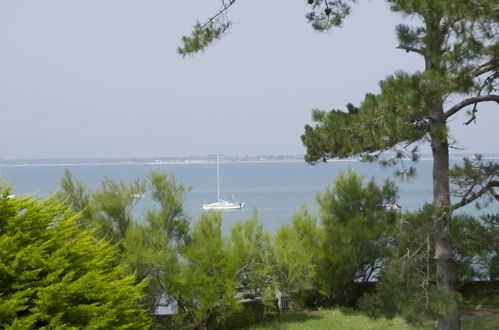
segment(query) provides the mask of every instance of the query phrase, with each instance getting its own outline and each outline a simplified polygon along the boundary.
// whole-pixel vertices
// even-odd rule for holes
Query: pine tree
[[[499,42],[497,36],[498,26],[497,17],[498,9],[496,1],[475,1],[393,0],[388,2],[394,12],[420,19],[420,26],[399,25],[396,30],[401,49],[421,55],[425,61],[425,71],[412,74],[399,71],[380,82],[381,92],[377,95],[367,94],[360,107],[349,106],[348,112],[334,110],[329,112],[313,111],[313,118],[317,126],[306,126],[302,140],[307,148],[306,160],[312,163],[337,157],[341,158],[361,155],[370,160],[382,159],[384,151],[395,149],[395,157],[386,161],[390,163],[407,156],[417,160],[417,143],[429,141],[433,156],[433,205],[437,211],[433,219],[435,231],[435,254],[438,290],[443,294],[454,296],[457,288],[456,270],[452,258],[451,219],[452,211],[473,201],[485,194],[496,195],[493,188],[499,186],[496,178],[499,173],[494,164],[486,165],[479,163],[455,175],[455,182],[459,188],[461,199],[457,204],[451,204],[451,193],[449,181],[449,134],[446,122],[468,106],[473,106],[467,123],[471,123],[476,117],[479,104],[486,101],[499,102],[496,80],[499,76]],[[459,318],[456,310],[438,321],[438,329],[459,329]],[[448,106],[445,100],[458,99],[453,105]],[[473,173],[470,181],[462,172]],[[316,9],[325,4],[320,1]],[[322,24],[318,28],[328,28]]]
[[[424,57],[425,66],[423,71],[411,74],[399,71],[380,82],[381,92],[377,95],[367,94],[359,108],[349,104],[346,110],[314,111],[312,116],[317,125],[313,127],[307,125],[302,140],[307,149],[306,160],[311,163],[360,155],[369,160],[382,160],[389,165],[407,156],[418,159],[417,144],[427,142],[431,146],[433,157],[433,205],[437,211],[433,219],[435,231],[435,253],[438,288],[442,294],[453,296],[456,291],[456,272],[452,258],[453,254],[451,234],[452,211],[488,194],[499,201],[499,194],[493,188],[499,186],[498,171],[493,164],[483,165],[478,158],[477,165],[454,172],[459,202],[452,204],[449,177],[449,135],[447,122],[464,109],[469,109],[469,118],[465,124],[473,124],[478,113],[478,105],[484,102],[499,102],[497,79],[499,75],[499,7],[496,0],[461,1],[457,0],[387,0],[391,10],[409,18],[415,18],[414,25],[400,24],[396,29],[400,49]],[[183,45],[178,51],[182,56],[204,50],[212,41],[221,37],[232,24],[225,14],[235,1],[229,1],[213,16],[203,24],[198,24],[192,36],[183,38]],[[354,0],[307,0],[312,9],[306,16],[314,28],[321,31],[340,25],[349,14]],[[438,329],[459,329],[459,319],[456,312],[438,321]],[[382,157],[389,150],[395,150],[395,157],[386,159]],[[409,170],[404,174],[414,174]]]

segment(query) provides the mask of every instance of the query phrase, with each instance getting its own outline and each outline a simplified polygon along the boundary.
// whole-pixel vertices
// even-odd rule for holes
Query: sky
[[[359,104],[367,92],[377,93],[379,81],[397,70],[412,72],[424,69],[421,57],[398,50],[393,27],[404,19],[391,12],[382,0],[360,1],[342,27],[325,33],[315,32],[304,18],[308,8],[305,0],[239,0],[229,14],[236,23],[229,34],[209,47],[205,53],[183,58],[175,53],[182,36],[189,34],[196,19],[207,18],[219,8],[220,0],[145,1],[117,0],[10,0],[0,1],[0,159],[27,158],[159,157],[207,155],[217,152],[232,155],[283,154],[303,154],[305,150],[300,139],[305,124],[310,124],[311,109],[344,109],[347,103]],[[462,126],[465,119],[462,115],[451,122],[451,134],[459,141],[457,153],[499,153],[496,125],[499,118],[498,105],[481,106],[476,126]]]

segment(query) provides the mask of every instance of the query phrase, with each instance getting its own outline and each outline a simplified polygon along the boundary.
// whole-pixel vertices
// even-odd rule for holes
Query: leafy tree
[[[436,232],[433,228],[435,224],[431,220],[435,211],[431,205],[427,205],[418,212],[403,214],[402,219],[397,228],[395,236],[395,245],[386,261],[376,286],[376,292],[361,298],[361,308],[368,311],[371,315],[393,317],[398,314],[403,315],[408,321],[417,322],[427,320],[429,316],[438,318],[457,311],[459,307],[460,299],[456,294],[455,299],[449,299],[448,294],[443,294],[435,288],[437,281],[435,270],[436,265],[433,256],[435,252],[434,236]],[[453,220],[452,237],[455,243],[454,248],[454,259],[456,263],[457,276],[463,281],[472,281],[478,278],[486,279],[489,275],[489,270],[494,254],[493,240],[486,226],[476,219],[470,216],[461,214],[455,216]]]
[[[64,174],[60,181],[59,185],[60,189],[55,194],[61,201],[70,206],[75,213],[80,213],[80,217],[77,219],[77,223],[81,225],[83,228],[96,230],[106,226],[102,226],[97,221],[96,210],[90,202],[90,195],[85,184],[75,179],[71,174],[70,169],[65,169]],[[104,234],[100,235],[104,237]]]
[[[127,231],[126,236],[122,242],[123,252],[122,256],[123,258],[122,263],[128,272],[136,274],[137,279],[147,279],[148,283],[146,290],[147,294],[144,298],[143,303],[148,310],[150,314],[154,314],[159,306],[168,305],[173,302],[165,295],[169,288],[172,284],[171,277],[179,272],[178,258],[179,254],[178,250],[171,242],[163,232],[156,231],[147,226],[139,224],[132,224]]]
[[[122,181],[119,184],[109,179],[102,180],[101,190],[90,193],[87,189],[86,185],[80,182],[73,177],[67,168],[60,182],[60,191],[58,191],[58,197],[72,207],[74,211],[81,212],[81,217],[78,222],[85,228],[91,228],[95,230],[98,237],[104,237],[118,243],[123,239],[128,228],[134,221],[133,209],[140,197],[145,193],[146,183],[140,180],[136,180],[129,185]]]
[[[497,90],[496,80],[499,68],[499,46],[497,36],[497,2],[485,0],[471,2],[426,0],[422,1],[390,0],[391,9],[404,15],[418,18],[419,26],[399,25],[396,30],[401,49],[421,55],[425,61],[425,71],[411,74],[398,72],[380,82],[381,92],[377,95],[368,94],[358,109],[352,106],[348,114],[337,110],[329,112],[314,111],[313,118],[317,123],[316,127],[306,126],[302,139],[307,149],[306,160],[313,163],[335,157],[350,157],[356,155],[363,155],[370,159],[379,159],[385,150],[396,149],[395,157],[401,159],[408,152],[413,159],[417,158],[417,149],[402,149],[415,143],[428,141],[431,146],[433,157],[433,205],[437,211],[433,217],[435,234],[435,254],[438,289],[444,294],[455,295],[457,284],[451,233],[451,217],[452,211],[471,202],[485,194],[496,195],[492,188],[497,186],[497,169],[490,171],[491,166],[478,166],[474,169],[482,174],[473,176],[481,180],[471,182],[462,177],[458,178],[463,197],[458,203],[452,205],[448,173],[449,167],[449,134],[446,123],[456,114],[469,106],[473,106],[468,123],[472,123],[476,116],[478,104],[489,101],[499,102],[499,95],[492,94]],[[459,329],[459,315],[455,309],[452,314],[441,318],[438,324],[439,329]],[[458,100],[450,105],[449,100]]]
[[[391,182],[386,182],[381,188],[371,181],[363,185],[363,178],[351,171],[339,174],[332,187],[327,187],[325,192],[317,196],[320,213],[320,224],[304,209],[293,217],[292,224],[281,227],[276,236],[275,245],[276,270],[280,289],[298,305],[312,305],[351,304],[356,298],[356,285],[377,279],[385,258],[394,244],[393,239],[398,221],[398,211],[386,207],[396,202],[396,190]]]
[[[183,246],[188,242],[189,238],[188,234],[189,230],[189,218],[185,213],[183,209],[184,196],[191,189],[177,182],[173,176],[169,176],[156,172],[152,172],[150,176],[150,184],[149,184],[152,200],[159,205],[159,209],[149,209],[146,216],[147,222],[152,230],[156,230],[163,233],[171,240],[175,242],[177,246]]]
[[[84,212],[88,208],[89,204],[89,195],[86,185],[78,181],[73,178],[69,169],[65,169],[63,177],[60,181],[60,187],[62,192],[63,193],[59,192],[59,197],[66,200],[67,204],[69,204],[75,212]]]
[[[322,281],[322,290],[333,300],[346,302],[353,292],[353,282],[370,282],[377,278],[380,270],[392,244],[394,229],[397,224],[398,218],[397,211],[389,206],[396,204],[396,190],[392,182],[387,182],[380,188],[372,180],[364,186],[363,178],[350,170],[348,174],[340,173],[335,182],[334,186],[327,188],[324,194],[318,195],[317,200],[320,207],[321,222],[324,232],[322,246],[324,259],[321,260],[320,277]]]
[[[174,278],[180,271],[179,258],[189,239],[189,221],[183,210],[183,197],[187,189],[184,185],[178,184],[174,178],[154,172],[150,176],[149,187],[153,201],[161,206],[157,209],[148,209],[146,215],[146,224],[134,222],[127,230],[122,242],[124,253],[124,261],[129,267],[131,272],[137,272],[138,279],[147,278],[149,282],[147,290],[148,294],[145,303],[152,315],[159,306],[170,305],[175,302],[168,296],[168,292],[172,291],[175,284]]]
[[[272,281],[273,270],[272,263],[274,256],[272,253],[272,243],[270,235],[263,230],[263,225],[259,222],[257,214],[247,221],[234,224],[232,228],[229,243],[230,252],[236,263],[236,277],[239,281],[238,290],[242,293],[244,298],[261,298],[268,314],[275,312],[275,290]]]
[[[495,251],[493,233],[480,220],[468,215],[460,214],[454,216],[453,220],[452,235],[454,251],[454,258],[456,265],[456,271],[461,283],[479,280],[488,280],[491,276],[490,270]]]
[[[155,172],[150,173],[149,180],[136,180],[129,184],[124,182],[116,183],[111,180],[104,180],[100,191],[89,193],[84,185],[73,178],[67,169],[61,181],[61,190],[58,195],[75,210],[81,212],[82,217],[78,222],[85,228],[93,228],[97,236],[112,240],[121,249],[123,258],[122,263],[130,273],[136,274],[138,281],[148,279],[147,294],[143,302],[152,315],[160,305],[173,303],[166,294],[174,283],[171,278],[179,271],[178,259],[181,251],[189,240],[189,220],[183,209],[183,200],[188,188],[176,182],[175,178]],[[145,219],[139,219],[134,212],[134,208],[138,202],[147,192],[158,207],[148,209],[145,215]]]
[[[481,220],[486,226],[491,239],[491,244],[494,254],[490,260],[489,271],[489,275],[491,280],[499,280],[499,213],[494,214],[490,214],[482,216]],[[498,297],[497,302],[499,306],[499,299]]]
[[[383,315],[391,318],[397,315],[401,315],[410,322],[418,322],[422,316],[435,315],[438,300],[433,289],[435,285],[435,279],[432,270],[435,266],[432,256],[434,252],[433,237],[433,223],[429,218],[433,217],[434,210],[431,206],[427,206],[418,212],[404,214],[394,233],[396,238],[396,245],[386,259],[378,281],[376,285],[376,292],[362,297],[359,302],[360,308],[366,311],[373,316]]]
[[[370,160],[380,160],[387,150],[395,150],[395,158],[388,158],[386,162],[391,163],[408,155],[413,159],[417,159],[417,143],[429,142],[433,156],[433,205],[437,211],[433,217],[435,234],[435,253],[438,290],[443,294],[455,295],[457,283],[451,235],[452,211],[488,194],[499,200],[499,194],[493,188],[499,186],[497,178],[498,171],[490,171],[490,166],[476,166],[481,174],[473,177],[482,180],[470,182],[463,177],[458,177],[462,199],[452,205],[448,172],[449,168],[449,132],[446,123],[464,109],[469,109],[469,117],[466,124],[474,122],[478,112],[478,105],[484,102],[499,102],[497,91],[497,80],[499,73],[498,9],[496,0],[459,1],[455,0],[387,0],[391,10],[411,19],[412,25],[402,24],[395,27],[400,49],[422,56],[425,64],[424,71],[411,74],[399,71],[380,82],[381,91],[378,95],[368,94],[359,107],[348,106],[348,112],[337,110],[326,112],[315,110],[311,118],[318,124],[306,127],[302,140],[307,149],[306,161],[313,163],[338,157],[342,158],[361,155]],[[190,54],[203,50],[213,41],[221,37],[231,24],[225,13],[235,3],[222,1],[223,8],[204,24],[199,24],[191,37],[183,37],[183,47],[178,48],[181,55]],[[340,25],[350,13],[351,6],[356,0],[306,0],[312,6],[307,18],[314,28],[321,31]],[[459,315],[455,313],[439,320],[438,329],[459,329]]]
[[[299,213],[295,214],[291,224],[283,225],[276,234],[274,246],[276,287],[278,287],[282,294],[281,300],[289,304],[288,299],[292,305],[286,307],[293,309],[307,307],[316,307],[322,303],[320,293],[321,289],[319,275],[320,262],[323,261],[323,255],[322,244],[324,241],[324,231],[318,226],[317,221],[309,212],[306,208],[302,208]]]
[[[91,221],[100,224],[100,228],[105,236],[111,239],[116,243],[120,242],[125,238],[127,230],[135,221],[133,211],[134,207],[145,192],[146,186],[146,182],[137,179],[128,185],[123,181],[117,183],[109,179],[102,180],[101,191],[94,192],[90,195],[92,208],[95,210],[92,215],[96,218]]]
[[[146,282],[135,285],[136,281],[133,275],[127,275],[123,268],[117,265],[119,260],[117,249],[104,241],[95,239],[90,231],[80,229],[77,223],[78,215],[74,215],[70,208],[50,198],[43,201],[26,197],[9,198],[10,188],[0,187],[0,324],[1,328],[18,329],[39,328],[43,329],[64,328],[117,329],[147,329],[151,325],[147,315],[139,303],[142,297]]]
[[[66,202],[77,212],[82,212],[80,223],[86,227],[98,230],[101,235],[118,243],[125,237],[127,231],[131,225],[139,223],[147,223],[153,230],[162,232],[179,245],[185,244],[188,238],[189,220],[183,209],[184,194],[188,192],[189,188],[177,182],[174,177],[155,172],[150,173],[149,180],[135,180],[128,184],[122,181],[117,183],[109,179],[102,180],[101,189],[90,193],[84,184],[75,179],[67,169],[61,181],[58,197]],[[137,215],[133,211],[139,200],[143,198],[149,192],[152,200],[159,208],[148,208],[145,219],[137,219]]]
[[[240,299],[236,297],[237,289],[240,283],[237,276],[238,264],[230,250],[229,242],[222,237],[221,226],[222,219],[220,213],[210,212],[203,214],[194,226],[192,236],[192,240],[183,254],[184,261],[180,272],[175,280],[177,283],[168,294],[175,298],[178,315],[198,326],[210,328],[223,321],[235,311],[239,310],[242,306],[236,302]]]

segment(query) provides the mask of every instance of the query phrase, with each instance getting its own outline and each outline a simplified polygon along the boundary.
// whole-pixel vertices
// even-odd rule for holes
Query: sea
[[[332,184],[339,173],[351,169],[364,176],[366,181],[373,179],[380,185],[387,179],[394,181],[399,189],[398,203],[401,207],[401,211],[415,211],[432,200],[432,161],[428,158],[411,165],[416,167],[417,173],[415,178],[410,181],[403,181],[396,178],[394,174],[398,167],[382,167],[376,164],[362,162],[355,160],[334,161],[312,165],[301,161],[269,162],[234,162],[220,163],[221,198],[231,201],[245,202],[243,210],[223,211],[223,231],[227,234],[234,223],[247,220],[254,216],[258,216],[260,221],[268,232],[274,233],[284,224],[290,223],[294,214],[298,212],[302,206],[306,206],[312,214],[319,215],[316,200],[317,194],[324,192],[327,186]],[[152,171],[173,175],[177,181],[191,188],[185,195],[184,209],[193,223],[205,212],[201,210],[202,203],[216,202],[217,194],[216,163],[124,164],[98,164],[50,164],[36,165],[32,164],[0,165],[0,178],[12,185],[14,195],[31,195],[36,197],[45,198],[57,190],[65,169],[69,169],[74,177],[87,185],[89,191],[99,190],[103,179],[128,182],[137,179],[147,178]],[[134,213],[138,221],[144,221],[146,210],[155,206],[147,192],[142,200],[138,201]],[[483,213],[492,213],[499,212],[499,206],[493,205],[479,210],[472,204],[458,211],[478,216]],[[459,159],[451,163],[461,163]]]

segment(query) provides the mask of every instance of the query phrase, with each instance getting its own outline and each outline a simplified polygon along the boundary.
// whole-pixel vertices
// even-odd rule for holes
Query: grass
[[[420,326],[420,327],[409,325],[402,318],[386,319],[382,318],[376,319],[372,319],[358,312],[347,310],[336,309],[332,310],[325,310],[314,312],[296,313],[290,314],[265,321],[247,328],[251,330],[263,330],[267,329],[278,330],[292,330],[305,329],[309,330],[328,329],[339,329],[343,330],[356,329],[369,330],[412,329],[414,330],[419,329],[434,329],[434,325]],[[499,318],[495,317],[489,317],[487,318],[467,318],[462,320],[462,330],[472,330],[499,329]]]
[[[489,317],[470,318],[466,318],[461,320],[462,327],[460,327],[464,330],[488,330],[499,329],[499,317],[496,316],[494,317],[487,316]]]
[[[290,314],[263,322],[248,328],[254,330],[273,329],[286,330],[311,329],[309,330],[320,329],[339,329],[346,330],[350,329],[375,330],[404,329],[427,329],[409,326],[404,320],[397,318],[391,320],[385,319],[372,319],[360,313],[347,310],[333,309],[335,310],[325,310],[314,312]]]

